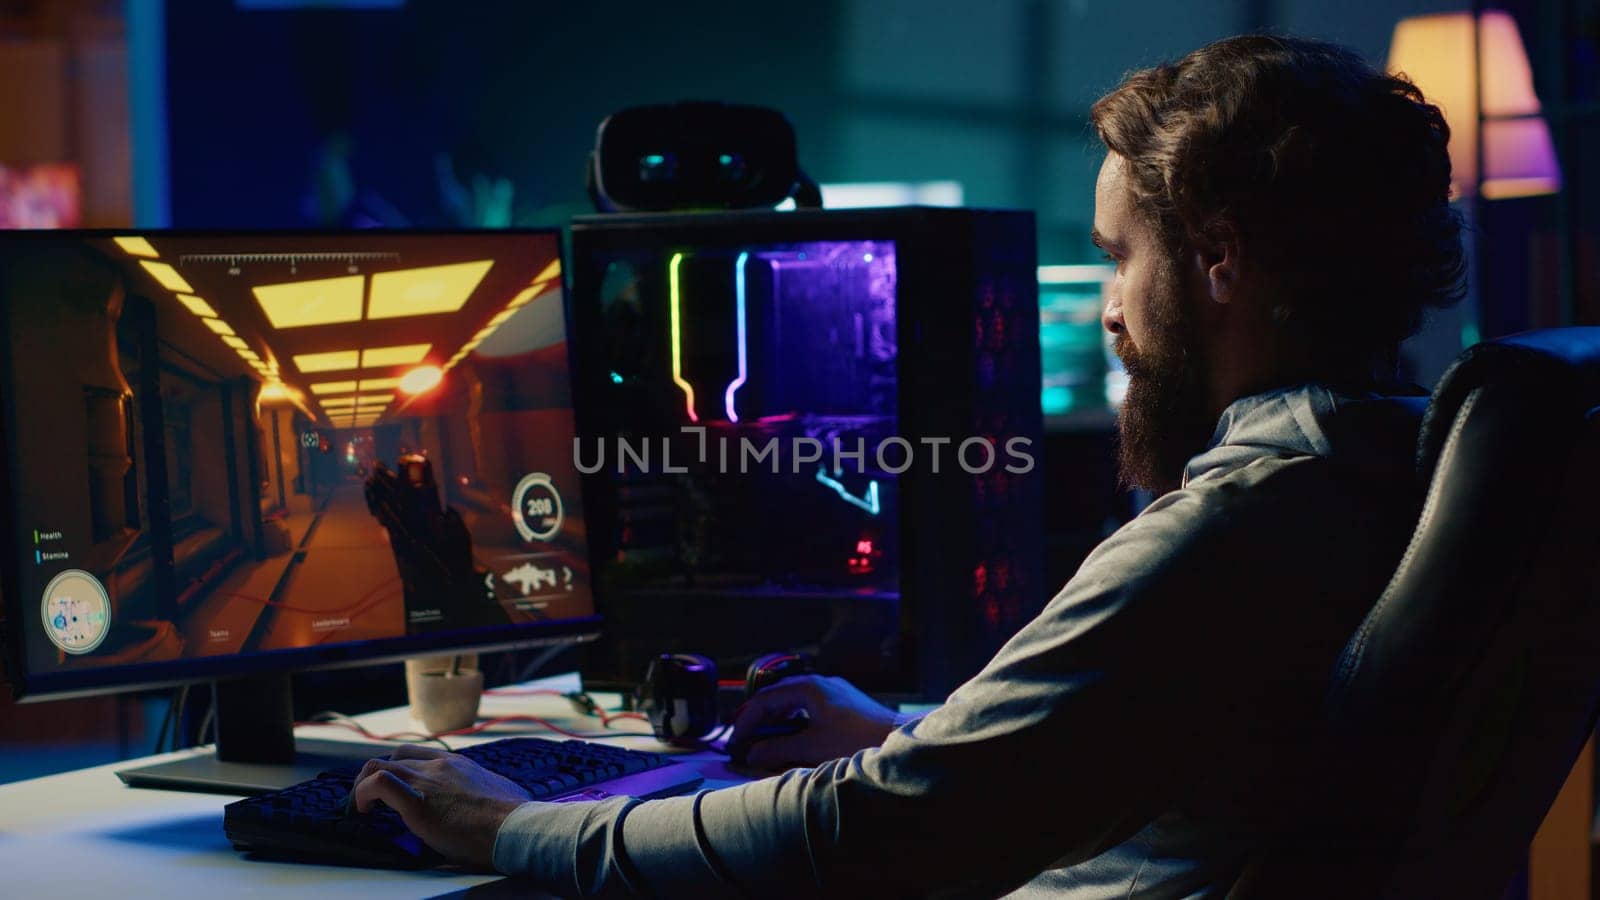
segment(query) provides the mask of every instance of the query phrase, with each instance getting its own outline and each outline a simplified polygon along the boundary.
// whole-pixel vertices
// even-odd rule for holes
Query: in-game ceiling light
[[[364,277],[357,275],[257,286],[252,290],[265,315],[274,327],[281,329],[359,321],[361,317]]]
[[[165,263],[141,259],[139,264],[164,287],[177,293],[193,294],[194,290],[173,267]]]
[[[151,258],[158,258],[159,254],[146,238],[141,236],[119,236],[112,239],[124,252],[133,256]]]
[[[459,311],[494,263],[493,259],[469,262],[385,272],[372,275],[367,316],[370,320],[452,312]]]

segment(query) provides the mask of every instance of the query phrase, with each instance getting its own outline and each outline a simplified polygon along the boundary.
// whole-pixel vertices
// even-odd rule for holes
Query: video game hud
[[[30,671],[41,672],[271,650],[592,615],[582,502],[572,462],[573,433],[559,248],[555,234],[499,232],[486,234],[196,235],[26,235],[0,243],[0,279],[7,341],[3,371],[19,594],[7,602],[23,618]]]

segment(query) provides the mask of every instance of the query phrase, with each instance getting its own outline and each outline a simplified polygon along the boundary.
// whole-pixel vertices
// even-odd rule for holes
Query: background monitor
[[[804,650],[816,656],[819,669],[883,694],[937,697],[966,677],[1044,603],[1038,471],[1007,452],[1041,450],[1038,304],[1032,214],[964,209],[898,209],[588,217],[574,223],[574,343],[582,468],[591,510],[590,536],[607,634],[586,653],[585,681],[625,685],[637,681],[654,653],[684,650],[710,654],[729,677],[765,651]]]
[[[246,234],[57,232],[0,234],[0,382],[4,435],[4,588],[11,680],[19,697],[30,699],[392,659],[430,653],[586,639],[596,633],[582,493],[571,459],[574,431],[558,234],[541,232]],[[219,738],[224,756],[282,755],[289,705],[273,697],[287,676],[244,687],[249,723],[218,702]]]

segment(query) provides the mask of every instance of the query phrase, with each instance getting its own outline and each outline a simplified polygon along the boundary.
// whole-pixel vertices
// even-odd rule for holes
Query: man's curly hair
[[[1225,230],[1235,232],[1249,265],[1263,268],[1272,287],[1271,317],[1310,346],[1314,365],[1325,372],[1367,371],[1374,363],[1391,376],[1399,343],[1419,328],[1425,307],[1445,307],[1459,300],[1465,289],[1460,217],[1449,207],[1450,167],[1446,119],[1407,78],[1377,72],[1353,51],[1315,40],[1250,34],[1210,43],[1171,63],[1133,72],[1091,108],[1091,122],[1107,149],[1125,158],[1134,203],[1175,254]]]

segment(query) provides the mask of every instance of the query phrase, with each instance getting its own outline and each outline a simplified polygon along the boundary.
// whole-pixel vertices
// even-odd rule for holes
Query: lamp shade
[[[1394,29],[1387,70],[1410,77],[1429,101],[1441,107],[1451,128],[1450,151],[1453,187],[1458,198],[1478,193],[1490,199],[1553,193],[1560,188],[1560,174],[1547,122],[1542,118],[1526,52],[1514,19],[1504,11],[1488,10],[1477,19],[1479,46],[1473,46],[1473,14],[1465,12],[1403,18]],[[1481,56],[1482,76],[1480,85],[1476,49]],[[1480,139],[1484,172],[1478,172]]]

